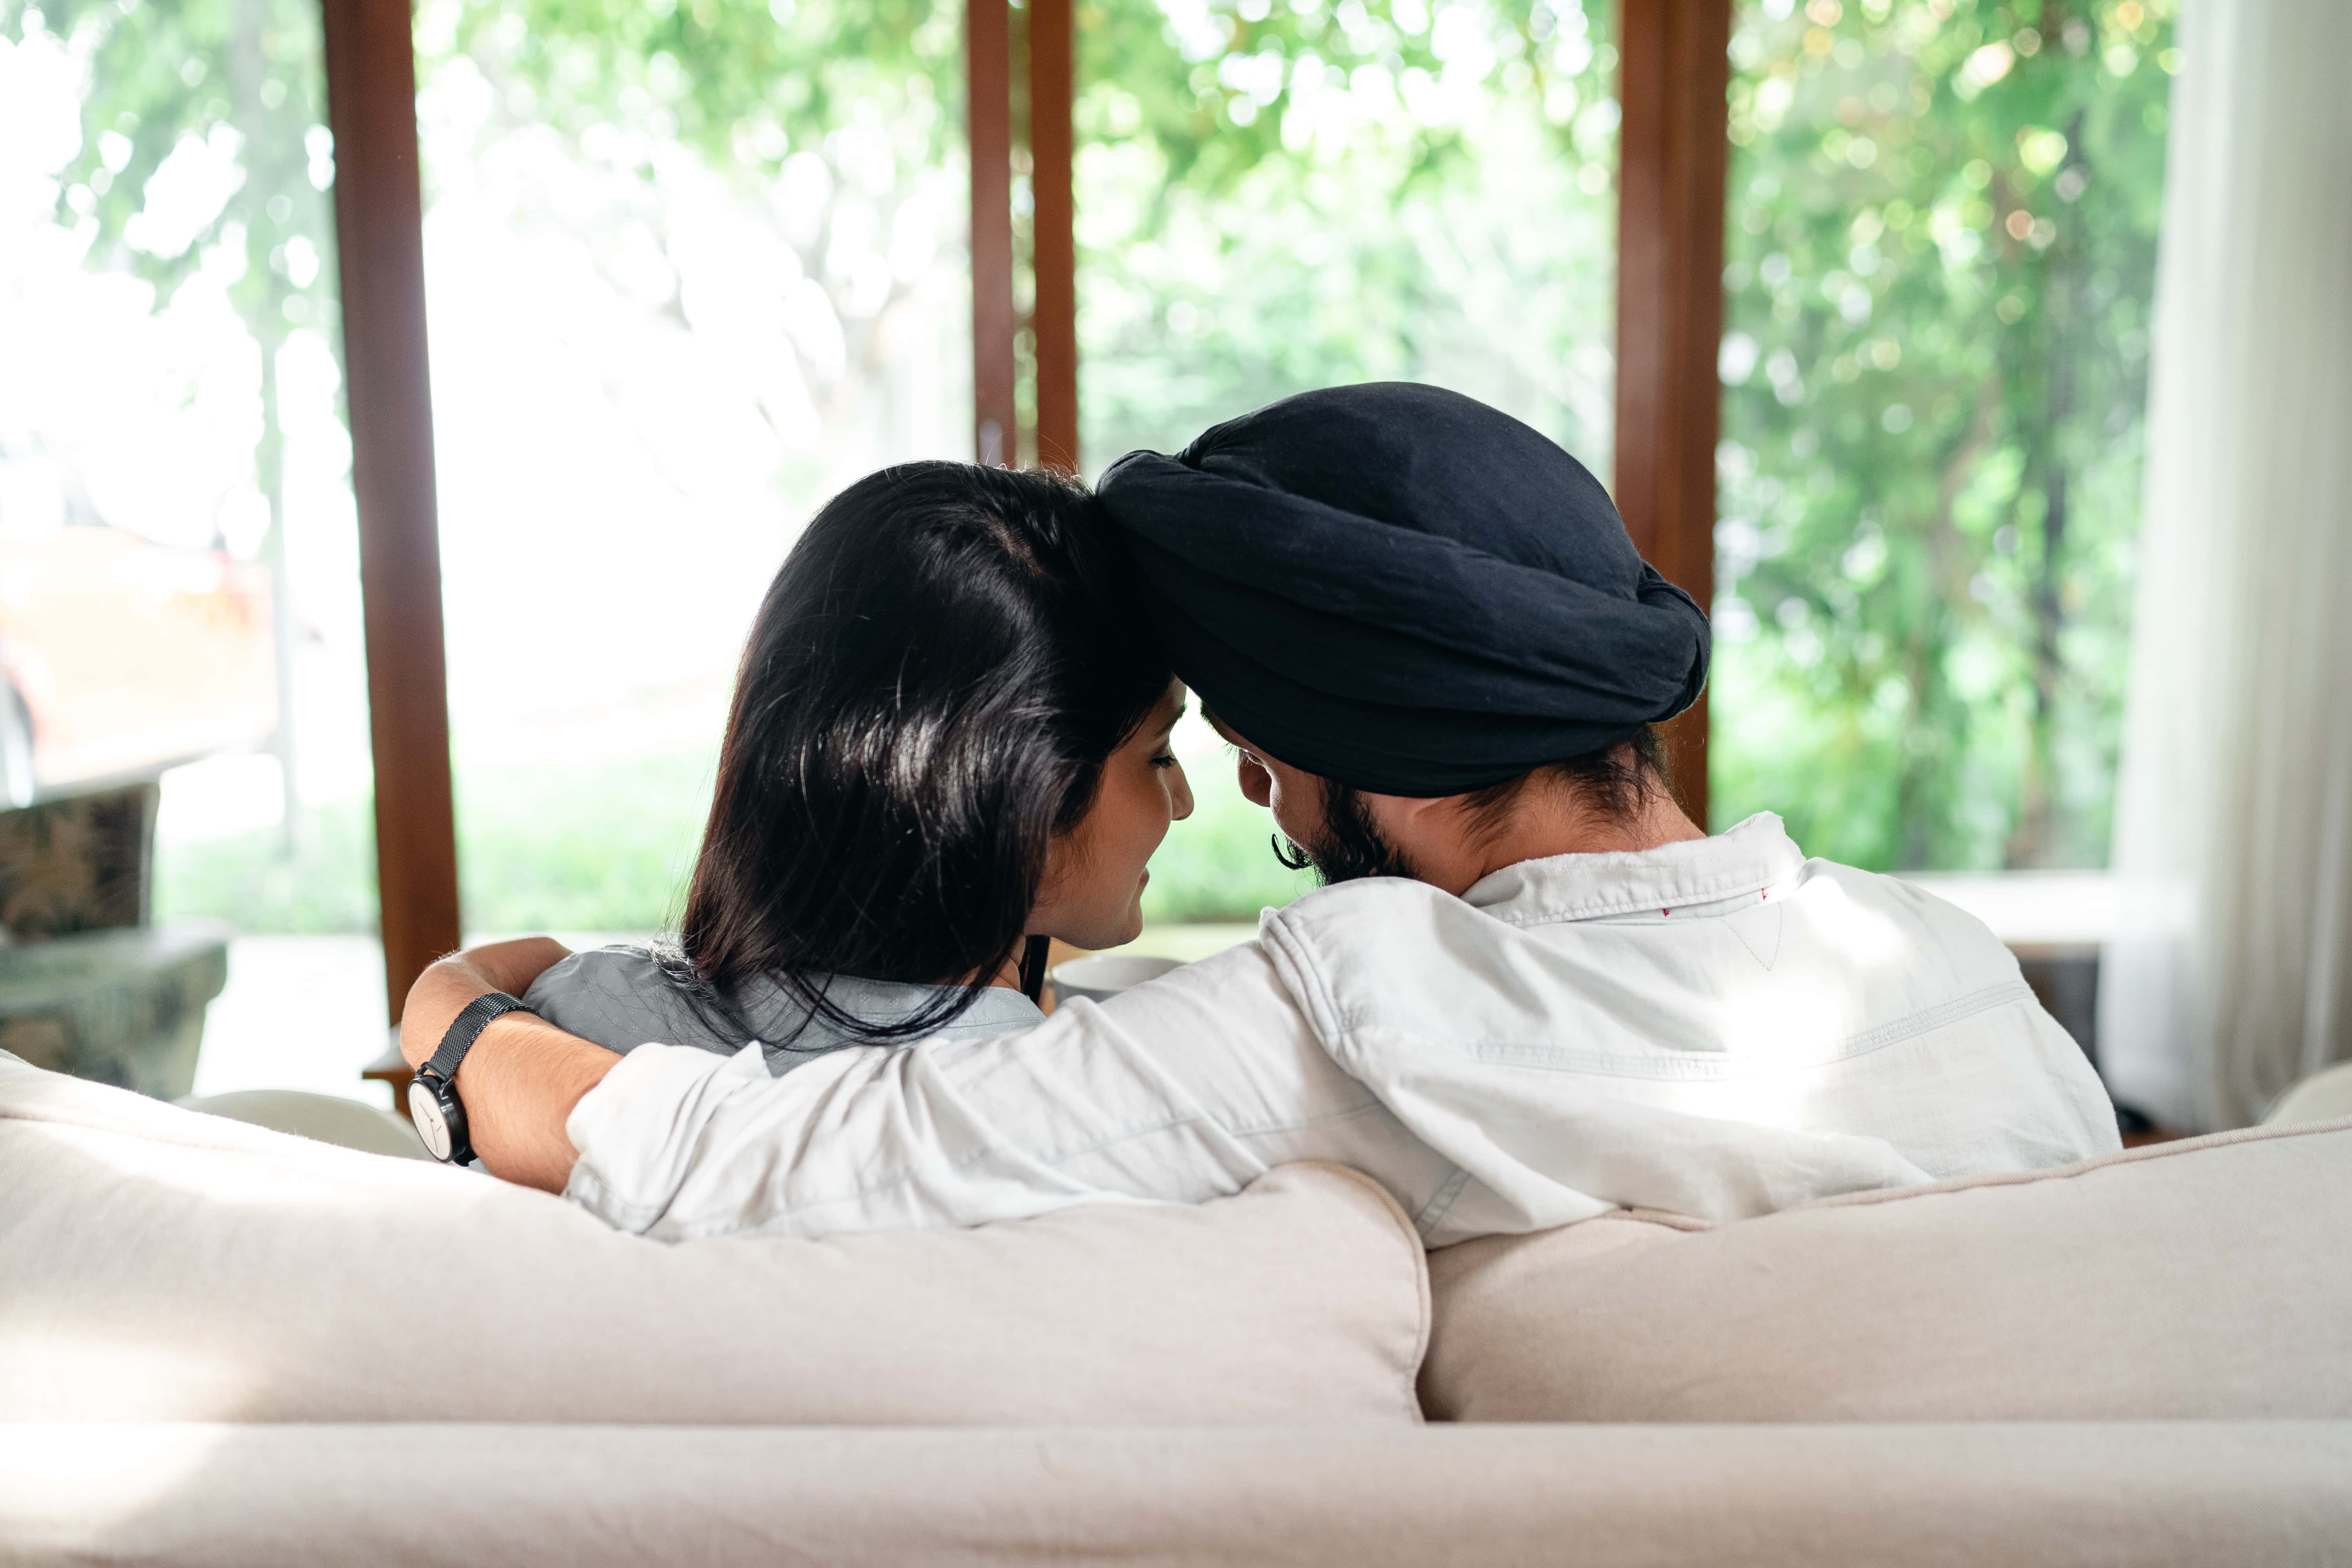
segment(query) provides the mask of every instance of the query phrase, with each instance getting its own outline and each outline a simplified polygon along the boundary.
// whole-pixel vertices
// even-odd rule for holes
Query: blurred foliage
[[[238,276],[229,293],[259,343],[273,346],[331,300],[331,141],[327,132],[318,6],[305,0],[0,0],[0,34],[56,34],[84,70],[82,146],[58,178],[57,219],[88,243],[90,263],[124,269],[155,286],[162,299],[202,265],[229,268]],[[163,231],[147,210],[151,181],[189,178],[209,156],[231,166],[234,189],[208,219],[184,233]]]
[[[696,289],[697,261],[717,247],[756,262],[771,285],[764,314],[782,326],[772,353],[793,363],[758,377],[755,405],[786,455],[778,493],[802,499],[834,478],[824,437],[872,404],[900,303],[923,286],[936,246],[957,244],[964,197],[962,5],[953,0],[420,0],[415,26],[428,207],[438,195],[435,173],[488,157],[524,160],[539,172],[508,225],[556,230],[588,251],[613,289],[692,331],[722,302]],[[716,184],[731,198],[716,222],[704,189]],[[969,374],[961,362],[946,367],[950,384]]]
[[[793,525],[813,497],[845,480],[827,437],[864,418],[886,418],[885,361],[906,325],[898,308],[928,285],[935,251],[958,249],[964,205],[962,5],[951,0],[421,0],[415,17],[427,209],[449,189],[498,187],[496,222],[519,234],[558,233],[623,298],[677,326],[757,342],[769,365],[743,374],[779,450],[775,496]],[[709,279],[751,274],[761,295],[746,321],[742,301]],[[524,174],[503,182],[474,179],[485,162]],[[968,375],[964,361],[943,366],[949,386]]]
[[[793,151],[814,149],[847,126],[887,126],[892,144],[919,168],[944,161],[961,142],[962,89],[961,5],[954,0],[424,0],[417,17],[420,76],[455,60],[470,60],[500,86],[510,121],[637,155],[635,167],[651,179],[658,143],[673,138],[701,152],[712,164],[773,175]]]
[[[676,918],[709,798],[714,756],[708,747],[647,756],[566,764],[555,786],[543,765],[466,769],[459,778],[458,836],[464,914],[468,931],[652,931]],[[280,858],[276,829],[173,846],[157,858],[156,918],[213,918],[257,931],[318,933],[373,931],[377,919],[372,800],[329,802],[311,810],[297,858]]]
[[[1420,0],[1099,0],[1080,5],[1080,87],[1076,109],[1083,441],[1092,468],[1135,446],[1173,450],[1211,424],[1300,389],[1369,379],[1413,379],[1450,385],[1527,419],[1605,472],[1611,437],[1615,54],[1605,37],[1612,7],[1597,0],[1461,0],[1433,8]]]
[[[1175,445],[1211,422],[1292,390],[1376,376],[1441,380],[1517,412],[1602,464],[1609,433],[1614,54],[1579,0],[1458,0],[1433,12],[1423,0],[1083,0],[1076,9],[1085,447],[1099,461],[1132,445]],[[563,135],[573,157],[641,174],[650,190],[673,140],[773,205],[813,277],[840,302],[884,280],[838,277],[826,267],[836,190],[858,189],[873,199],[867,226],[887,232],[926,172],[955,159],[963,106],[961,7],[950,0],[425,0],[418,19],[420,67],[430,89],[472,76],[494,97],[493,130],[541,127]],[[852,360],[887,300],[842,309]],[[1025,246],[1028,203],[1025,153],[1016,153],[1015,222]],[[657,202],[632,217],[660,237]]]
[[[1809,851],[1873,868],[1990,868],[2105,863],[2127,647],[2152,289],[2172,51],[2168,0],[1813,0],[1743,5],[1736,38],[1718,538],[1713,778],[1717,823],[1774,808]]]

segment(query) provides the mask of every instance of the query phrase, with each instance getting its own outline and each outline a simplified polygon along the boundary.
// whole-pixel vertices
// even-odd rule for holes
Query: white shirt
[[[576,1106],[567,1129],[580,1156],[565,1194],[621,1228],[667,1240],[734,1233],[808,1234],[983,1223],[1094,1201],[1202,1201],[1236,1192],[1276,1163],[1319,1158],[1356,1166],[1390,1188],[1433,1247],[1484,1234],[1536,1230],[1633,1205],[1726,1221],[1843,1193],[2078,1161],[2117,1147],[2112,1107],[2083,1053],[2034,1000],[2009,952],[1976,920],[1908,884],[1801,856],[1775,816],[1761,814],[1723,835],[1634,854],[1567,855],[1506,867],[1456,898],[1422,883],[1384,878],[1339,885],[1264,915],[1256,940],[1099,1005],[1074,1000],[1037,1027],[982,1040],[842,1049],[776,1079],[752,1047],[731,1058],[665,1046],[635,1050]]]

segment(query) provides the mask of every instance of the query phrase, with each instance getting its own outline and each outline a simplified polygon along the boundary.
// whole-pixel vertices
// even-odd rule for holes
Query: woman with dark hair
[[[992,1034],[1034,1024],[1048,939],[1100,949],[1135,937],[1148,858],[1192,800],[1167,740],[1183,700],[1135,602],[1125,560],[1085,487],[1065,477],[932,461],[888,468],[848,487],[820,510],[788,555],[759,611],[739,670],[708,822],[677,935],[653,947],[571,953],[546,937],[492,945],[445,959],[417,983],[513,991],[549,1022],[616,1051],[654,1041],[732,1052],[756,1039],[775,1074],[844,1045]]]

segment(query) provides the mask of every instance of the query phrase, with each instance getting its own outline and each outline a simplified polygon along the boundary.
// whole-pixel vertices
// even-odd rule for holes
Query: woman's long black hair
[[[1171,679],[1128,583],[1126,562],[1085,487],[1061,476],[929,460],[884,469],[845,489],[820,510],[790,552],[761,605],[739,670],[709,819],[675,946],[661,954],[668,975],[739,1037],[752,1032],[734,999],[747,981],[772,979],[818,1019],[869,1041],[921,1037],[958,1017],[1019,952],[1036,969],[1023,942],[1053,837],[1075,826],[1094,801],[1105,761],[1149,715]],[[848,1016],[823,994],[829,974],[958,986],[908,1018],[886,1025]]]

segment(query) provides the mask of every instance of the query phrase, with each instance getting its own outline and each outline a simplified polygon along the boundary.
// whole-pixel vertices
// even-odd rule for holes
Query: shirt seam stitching
[[[1423,1207],[1414,1222],[1417,1233],[1424,1241],[1429,1234],[1443,1222],[1468,1184],[1470,1173],[1466,1167],[1456,1165],[1451,1174]]]
[[[1530,910],[1507,911],[1491,906],[1481,910],[1499,921],[1516,927],[1559,923],[1573,923],[1653,909],[1714,902],[1737,898],[1743,894],[1765,890],[1791,879],[1802,867],[1801,861],[1793,867],[1771,871],[1758,880],[1754,870],[1716,887],[1703,885],[1686,893],[1666,889],[1654,889],[1665,901],[1662,904],[1631,898],[1630,894],[1589,907],[1571,901],[1565,904],[1548,904]]]
[[[1250,1127],[1224,1126],[1227,1134],[1236,1139],[1260,1137],[1329,1124],[1355,1118],[1381,1108],[1382,1103],[1375,1095],[1345,1110],[1323,1113],[1297,1121],[1270,1122]]]

